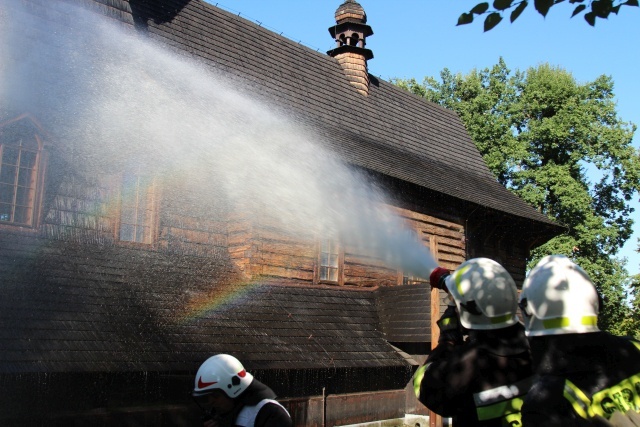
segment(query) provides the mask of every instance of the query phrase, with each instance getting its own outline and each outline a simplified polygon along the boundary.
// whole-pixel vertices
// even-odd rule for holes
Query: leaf
[[[545,17],[546,17],[547,14],[549,10],[554,3],[554,0],[534,0],[534,4],[535,8],[539,13]]]
[[[583,0],[569,0],[569,3],[572,4],[578,3],[582,3],[585,1]]]
[[[611,11],[612,5],[612,0],[594,0],[591,5],[592,12],[594,12],[596,16],[605,19],[607,18]]]
[[[510,8],[512,5],[513,0],[494,0],[493,5],[494,9],[499,10],[504,10]]]
[[[485,20],[484,23],[484,32],[486,32],[492,29],[503,19],[501,15],[496,12],[492,12],[494,13],[489,14]]]
[[[573,17],[578,14],[582,12],[582,11],[586,9],[586,5],[582,4],[582,5],[577,6],[574,10],[571,16],[572,17]]]
[[[584,19],[592,26],[595,26],[595,22],[596,16],[593,12],[589,12],[584,15]]]
[[[528,1],[523,0],[515,9],[511,14],[510,19],[511,23],[513,23],[520,15],[528,5]]]
[[[639,5],[639,1],[637,0],[628,0],[622,4],[629,6],[633,6],[638,7]]]
[[[488,10],[489,6],[488,2],[484,2],[476,5],[470,12],[470,13],[475,14],[482,14],[486,12]]]
[[[617,15],[621,6],[620,4],[616,6],[615,6],[610,10]]]
[[[461,25],[465,25],[473,22],[474,17],[473,16],[471,13],[465,13],[461,14],[456,25],[458,26]]]

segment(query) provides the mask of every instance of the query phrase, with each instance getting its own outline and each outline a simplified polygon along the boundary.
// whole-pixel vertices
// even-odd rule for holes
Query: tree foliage
[[[474,70],[467,75],[453,74],[447,69],[441,72],[440,80],[428,76],[422,83],[412,80],[395,80],[394,83],[428,100],[454,110],[458,113],[489,167],[501,183],[541,212],[567,226],[568,231],[536,249],[532,254],[529,266],[533,265],[544,255],[553,253],[569,255],[590,274],[606,301],[601,321],[603,328],[619,334],[637,331],[638,324],[629,321],[633,313],[628,297],[639,294],[637,288],[632,288],[624,262],[614,257],[631,235],[633,222],[630,202],[640,189],[640,152],[631,145],[635,125],[624,122],[617,115],[612,78],[603,75],[590,82],[579,84],[569,72],[557,67],[542,65],[523,72],[509,70],[502,58],[495,66],[480,71]],[[640,313],[637,298],[635,316]]]
[[[622,6],[639,6],[638,0],[570,0],[566,3],[565,0],[533,0],[535,10],[544,17],[546,17],[551,8],[561,3],[565,3],[572,6],[572,12],[571,17],[582,15],[589,25],[594,26],[598,18],[602,19],[606,19],[612,14],[618,14]],[[484,16],[484,32],[491,30],[503,20],[505,14],[509,14],[511,24],[526,10],[531,3],[527,0],[494,0],[490,7],[489,2],[482,2],[473,7],[469,12],[463,13],[459,16],[457,25],[463,25],[472,23],[475,17]]]
[[[625,320],[624,330],[628,330],[635,331],[635,337],[640,340],[640,274],[636,274],[631,278],[631,282],[630,286],[632,293],[637,296],[633,301],[632,311],[630,316]],[[638,239],[638,247],[636,251],[640,253],[640,239]]]

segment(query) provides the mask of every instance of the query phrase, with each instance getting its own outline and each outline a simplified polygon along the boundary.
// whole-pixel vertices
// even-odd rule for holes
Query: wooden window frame
[[[407,286],[420,284],[429,283],[429,278],[419,278],[415,276],[412,276],[407,272],[401,269],[397,270],[397,285]],[[437,259],[437,254],[433,251],[437,249],[436,238],[432,235],[427,235],[426,239],[422,238],[421,242],[426,243],[425,247],[428,247],[432,255]]]
[[[118,181],[118,198],[117,211],[114,229],[114,236],[115,240],[123,244],[128,244],[138,246],[154,246],[158,242],[160,194],[158,183],[156,178],[137,172],[123,172]],[[125,190],[126,180],[130,177],[135,177],[135,188],[127,190],[134,192],[128,196],[125,196]],[[133,210],[134,219],[132,223],[125,222],[124,217],[124,211],[127,207]],[[133,227],[132,233],[133,239],[123,238],[123,229],[124,225]],[[140,188],[143,184],[147,186],[144,205],[140,199]],[[140,238],[137,237],[139,228],[149,230]],[[139,219],[141,210],[143,210],[147,213],[141,223]],[[125,202],[129,196],[136,200],[130,204]],[[145,179],[149,179],[148,184],[140,181]]]
[[[15,187],[13,191],[13,199],[11,203],[11,214],[14,218],[7,220],[0,220],[0,227],[4,227],[28,229],[37,229],[41,223],[42,217],[42,208],[45,180],[46,164],[48,163],[47,142],[48,137],[37,120],[28,113],[24,113],[0,124],[0,131],[6,127],[24,120],[33,130],[33,138],[38,148],[31,149],[18,147],[18,163],[12,166],[17,168],[14,182],[11,185]],[[24,152],[29,151],[35,150],[35,158],[33,166],[31,166],[31,174],[28,188],[30,188],[27,204],[23,205],[30,213],[26,221],[18,222],[15,221],[15,211],[18,205],[17,198],[18,187],[20,187],[19,178],[21,166],[21,159]],[[7,144],[3,144],[0,139],[0,169],[1,171],[4,157],[3,151],[6,150]]]
[[[428,279],[419,278],[415,276],[411,276],[410,274],[406,272],[400,271],[399,274],[399,280],[398,284],[401,285],[417,285],[426,283],[430,283]]]
[[[314,271],[314,284],[323,284],[343,286],[344,284],[344,248],[342,243],[338,239],[332,238],[319,238],[317,242],[316,249],[317,256]],[[338,251],[334,254],[337,256],[337,280],[334,281],[321,278],[322,268],[327,267],[323,265],[322,261],[323,257],[323,253],[328,253],[331,254],[331,252],[325,252],[323,244],[327,242],[331,245],[332,243],[336,245]]]

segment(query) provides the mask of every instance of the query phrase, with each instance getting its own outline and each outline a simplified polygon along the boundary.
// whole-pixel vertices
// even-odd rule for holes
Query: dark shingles
[[[31,236],[4,234],[0,235],[0,246],[11,245],[15,250],[11,258],[14,269],[0,271],[0,285],[3,295],[0,305],[0,368],[3,372],[104,371],[167,369],[190,370],[209,355],[218,352],[231,352],[254,366],[285,369],[295,366],[302,368],[407,366],[405,362],[385,340],[378,327],[375,294],[369,291],[273,285],[254,285],[231,280],[211,280],[227,267],[224,261],[203,263],[201,258],[183,257],[177,259],[169,254],[145,252],[118,246],[70,245]],[[121,283],[104,278],[100,272],[114,269],[120,271]],[[210,304],[210,310],[188,310],[194,300]],[[212,289],[221,291],[221,295],[211,294]],[[6,261],[9,255],[5,252],[0,259]],[[182,274],[182,280],[176,280],[176,274]]]
[[[158,24],[149,21],[148,30],[152,36],[161,38],[206,61],[209,65],[242,78],[252,86],[259,87],[264,97],[285,109],[293,106],[295,116],[313,125],[319,133],[330,137],[329,145],[335,146],[351,163],[467,201],[513,215],[549,224],[550,220],[506,190],[493,178],[457,115],[453,112],[403,91],[389,83],[375,78],[368,97],[363,97],[349,84],[336,60],[285,38],[251,22],[201,1],[192,1],[184,6],[172,20]],[[146,5],[150,9],[162,7],[156,3]],[[328,16],[328,26],[333,24]]]
[[[379,301],[378,312],[380,319],[380,324],[386,340],[393,342],[416,342],[423,343],[431,341],[430,298],[430,286],[426,284],[380,288],[377,292]]]

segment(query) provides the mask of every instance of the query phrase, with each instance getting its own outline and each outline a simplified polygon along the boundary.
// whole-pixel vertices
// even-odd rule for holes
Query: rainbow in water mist
[[[180,324],[188,323],[199,318],[206,317],[212,313],[218,312],[234,305],[241,305],[249,293],[261,285],[261,281],[255,280],[253,281],[239,281],[232,283],[220,285],[208,292],[202,293],[200,295],[193,297],[177,315],[177,322]]]
[[[23,13],[4,23],[1,57],[10,57],[17,65],[14,75],[3,74],[0,80],[0,99],[36,114],[64,146],[80,182],[100,182],[100,176],[133,170],[159,179],[164,192],[181,195],[181,189],[206,189],[179,208],[195,217],[210,209],[238,209],[260,213],[278,222],[281,229],[296,236],[337,236],[358,248],[414,275],[427,278],[436,263],[426,247],[390,209],[384,193],[372,185],[369,178],[353,170],[325,147],[332,145],[313,130],[299,123],[285,107],[260,98],[255,87],[246,86],[244,81],[221,74],[184,55],[179,55],[163,46],[78,8],[60,2],[57,6],[65,20],[59,23]],[[197,297],[185,308],[185,319],[218,309],[259,284],[252,282],[222,288],[215,292]]]

